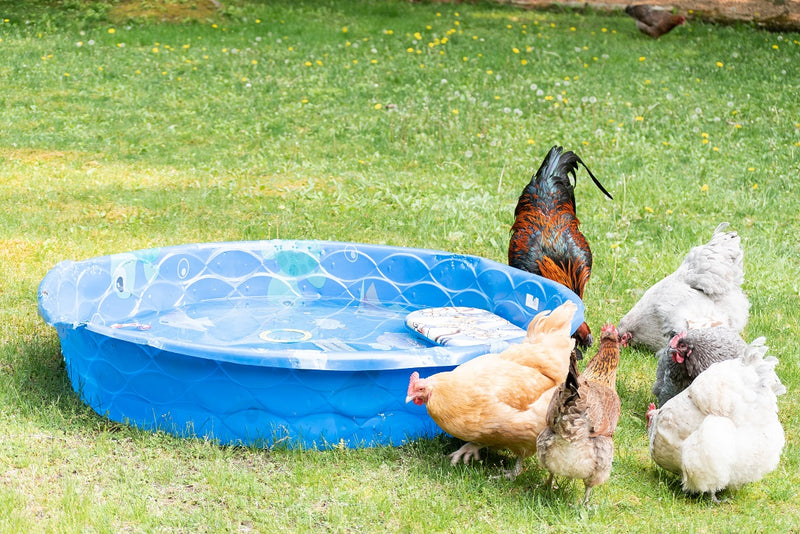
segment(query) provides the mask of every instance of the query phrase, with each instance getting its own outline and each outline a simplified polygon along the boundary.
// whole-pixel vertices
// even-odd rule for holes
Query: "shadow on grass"
[[[0,364],[5,370],[0,378],[0,396],[6,398],[3,402],[7,409],[38,426],[55,430],[64,430],[70,428],[85,428],[90,425],[102,424],[103,419],[82,402],[72,387],[66,371],[58,339],[54,332],[52,334],[35,331],[32,335],[26,338],[10,341],[0,350]]]

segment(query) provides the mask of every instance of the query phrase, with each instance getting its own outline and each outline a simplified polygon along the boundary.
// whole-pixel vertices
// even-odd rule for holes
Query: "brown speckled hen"
[[[537,438],[537,455],[541,465],[551,473],[549,481],[552,485],[554,475],[584,480],[585,489],[583,504],[587,504],[592,488],[603,483],[609,478],[613,456],[613,444],[612,437],[620,417],[621,403],[616,390],[616,377],[619,360],[619,337],[614,325],[605,325],[601,331],[600,345],[597,353],[588,363],[583,373],[578,376],[577,363],[573,357],[567,378],[552,397],[547,414],[547,426]]]

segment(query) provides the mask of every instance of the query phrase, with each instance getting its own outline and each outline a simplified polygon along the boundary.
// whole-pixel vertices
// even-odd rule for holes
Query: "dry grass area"
[[[123,21],[133,19],[168,22],[201,21],[213,18],[223,6],[216,0],[201,0],[197,1],[179,0],[125,0],[113,8],[109,13],[109,18],[113,21]]]

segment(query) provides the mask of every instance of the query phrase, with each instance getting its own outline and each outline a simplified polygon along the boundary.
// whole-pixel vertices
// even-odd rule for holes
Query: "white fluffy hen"
[[[666,346],[672,334],[692,328],[724,326],[740,334],[748,320],[750,304],[741,287],[744,279],[743,252],[738,234],[733,231],[725,231],[729,223],[720,223],[709,242],[691,249],[677,270],[648,289],[634,306],[619,322],[618,329],[623,345],[638,345],[657,351]]]
[[[774,357],[763,357],[767,350],[763,336],[751,343],[741,357],[713,364],[693,381],[689,387],[671,399],[658,410],[651,404],[647,414],[650,455],[664,469],[681,475],[684,492],[709,493],[716,503],[716,493],[726,488],[736,488],[759,479],[776,468],[785,442],[784,431],[778,417],[777,396],[786,392],[774,370],[778,360]]]

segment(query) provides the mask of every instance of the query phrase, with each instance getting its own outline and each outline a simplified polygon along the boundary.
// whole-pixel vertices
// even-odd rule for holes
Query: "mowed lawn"
[[[643,36],[625,14],[583,10],[526,10],[490,3],[304,0],[205,2],[157,1],[91,2],[0,2],[0,269],[0,531],[8,532],[789,532],[800,524],[798,431],[800,291],[800,34],[713,25],[694,19],[658,40]],[[724,503],[682,494],[679,479],[659,469],[649,458],[644,417],[657,364],[650,353],[625,348],[618,377],[622,412],[611,479],[594,490],[589,508],[577,507],[583,484],[563,481],[555,492],[545,487],[546,474],[532,458],[516,481],[490,478],[514,460],[500,451],[476,465],[451,467],[446,456],[461,444],[444,436],[392,448],[313,450],[246,448],[141,431],[108,420],[85,406],[69,384],[56,332],[37,316],[37,285],[56,262],[192,242],[271,239],[323,239],[439,249],[505,261],[516,199],[553,144],[575,151],[615,198],[610,201],[579,171],[576,208],[596,261],[585,297],[587,321],[597,334],[605,321],[617,322],[649,286],[674,270],[691,247],[707,242],[717,224],[727,220],[742,238],[751,315],[744,338],[766,337],[787,392],[778,401],[787,441],[779,467],[761,481],[721,495]]]

